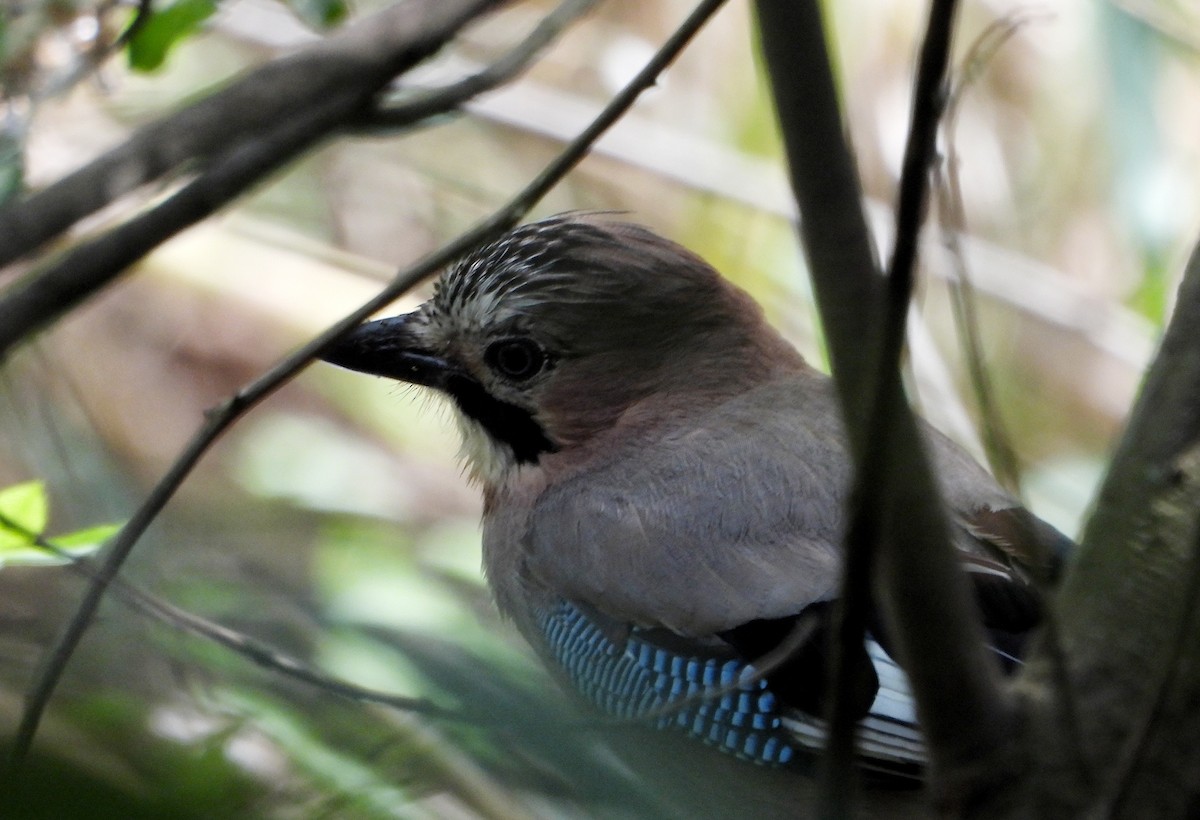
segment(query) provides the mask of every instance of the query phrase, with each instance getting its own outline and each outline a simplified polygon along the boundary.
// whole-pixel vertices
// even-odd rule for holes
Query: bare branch
[[[363,687],[325,674],[255,638],[187,611],[116,576],[110,582],[110,589],[117,598],[129,607],[170,627],[207,640],[226,648],[261,667],[309,684],[335,695],[359,702],[368,702],[398,710],[446,720],[463,720],[478,724],[479,716],[442,707],[426,699],[402,696]],[[37,547],[67,562],[71,569],[86,578],[96,580],[101,569],[91,559],[74,556],[43,536],[27,529],[6,515],[0,512],[0,526],[21,534]]]
[[[759,0],[757,7],[762,48],[768,66],[774,102],[785,145],[792,187],[799,208],[801,241],[808,260],[835,377],[844,408],[852,408],[874,374],[875,352],[873,334],[863,335],[862,329],[882,326],[883,284],[863,209],[860,186],[854,159],[845,134],[818,4],[811,1]],[[850,424],[850,435],[857,435],[860,425]]]
[[[413,94],[394,104],[383,101],[376,107],[364,113],[355,127],[369,129],[377,128],[391,130],[408,127],[427,119],[456,109],[474,97],[505,84],[519,76],[541,52],[559,36],[563,30],[595,6],[597,0],[563,0],[556,9],[540,21],[537,27],[520,43],[501,58],[481,71],[449,86]]]
[[[722,4],[724,0],[703,0],[644,67],[611,101],[597,118],[527,186],[500,209],[449,244],[398,274],[379,294],[241,389],[222,406],[213,410],[174,463],[114,539],[95,578],[30,691],[12,752],[14,763],[23,759],[35,735],[40,719],[69,660],[92,619],[110,583],[116,577],[138,540],[220,434],[239,418],[310,363],[319,352],[407,290],[475,246],[514,226],[588,151],[597,138],[627,111],[643,91],[653,85],[661,72],[680,52]]]
[[[869,611],[871,578],[876,578],[880,602],[913,686],[935,773],[952,778],[998,747],[1008,734],[1011,714],[982,641],[982,632],[963,575],[951,551],[935,485],[899,380],[899,362],[919,236],[944,89],[955,4],[952,0],[933,0],[914,91],[913,115],[899,193],[896,240],[886,285],[875,276],[857,182],[836,107],[836,97],[824,45],[815,43],[823,29],[816,4],[759,0],[760,28],[802,218],[802,229],[857,468],[836,649],[840,680],[852,679],[857,653],[839,651],[862,641]],[[828,817],[849,815],[853,718],[835,695],[822,810]],[[879,552],[878,572],[871,571],[876,547]]]
[[[270,63],[195,104],[140,129],[129,140],[43,190],[0,209],[0,267],[4,267],[116,199],[191,162],[200,165],[235,150],[244,142],[259,141],[279,126],[319,106],[351,110],[364,108],[396,75],[431,55],[463,24],[498,4],[496,0],[409,0],[384,9],[303,50]],[[312,126],[324,128],[313,140],[343,123],[321,120]]]
[[[937,202],[942,241],[948,252],[953,273],[948,282],[955,323],[963,343],[968,372],[980,413],[984,445],[992,471],[1003,485],[1020,497],[1020,471],[1017,457],[995,399],[992,384],[986,369],[980,336],[974,284],[963,247],[962,239],[966,232],[966,218],[959,172],[960,165],[956,136],[958,115],[967,92],[1002,46],[1025,25],[1037,18],[1034,12],[1026,11],[1012,14],[990,24],[971,46],[958,73],[958,78],[948,95],[943,127],[945,138],[945,157],[941,164]]]
[[[1079,741],[1058,731],[1065,721],[1061,701],[1045,694],[1057,685],[1052,646],[1040,643],[1029,658],[1019,686],[1027,696],[1029,743],[1038,750],[1040,780],[1034,785],[1035,799],[1053,800],[1056,813],[1080,813],[1088,806],[1098,815],[1113,816],[1117,804],[1131,795],[1148,795],[1150,785],[1174,799],[1196,799],[1190,749],[1195,747],[1194,707],[1180,708],[1200,697],[1195,624],[1194,590],[1200,559],[1196,534],[1200,531],[1200,495],[1196,451],[1200,444],[1200,301],[1200,243],[1189,258],[1174,313],[1098,497],[1080,547],[1066,574],[1058,597],[1059,631],[1073,696],[1081,720]],[[1150,748],[1160,765],[1157,771],[1140,754]],[[1086,752],[1088,768],[1079,769],[1076,746]],[[1154,814],[1183,815],[1188,811],[1182,805]]]
[[[936,485],[921,453],[918,433],[904,398],[899,376],[906,316],[915,277],[915,266],[946,83],[956,6],[955,0],[932,0],[913,93],[913,111],[900,184],[896,216],[896,242],[888,269],[888,309],[868,439],[855,473],[859,500],[852,522],[845,592],[856,591],[867,608],[871,546],[879,549],[876,577],[881,604],[913,686],[935,776],[956,781],[961,768],[973,774],[978,760],[1003,746],[1011,728],[1012,710],[999,688],[996,670],[984,646],[983,634],[964,575],[950,548],[944,513],[938,508]],[[861,577],[853,579],[852,564],[862,562]]]
[[[232,147],[209,160],[210,165],[197,178],[160,205],[93,240],[79,244],[50,268],[32,273],[12,287],[0,302],[0,357],[15,344],[118,276],[122,271],[175,233],[205,218],[337,128],[362,119],[373,124],[377,122],[374,110],[364,113],[361,89],[313,101],[310,107],[253,136],[231,139]],[[565,0],[523,43],[490,68],[447,89],[429,93],[390,109],[382,120],[393,126],[411,124],[454,109],[468,98],[515,76],[564,28],[593,4],[595,0]]]
[[[287,120],[257,140],[243,141],[213,163],[209,169],[159,205],[95,239],[81,243],[48,268],[33,272],[11,287],[0,301],[0,358],[17,343],[66,312],[125,271],[131,265],[174,234],[214,213],[252,185],[296,156],[349,114],[346,97],[335,97]]]

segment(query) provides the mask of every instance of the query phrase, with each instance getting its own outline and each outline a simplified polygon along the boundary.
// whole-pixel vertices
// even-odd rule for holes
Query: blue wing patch
[[[609,715],[633,720],[644,719],[661,728],[674,727],[727,752],[763,764],[785,764],[794,760],[800,745],[781,719],[779,702],[753,666],[731,655],[724,657],[686,654],[650,643],[635,630],[620,648],[577,608],[562,601],[539,619],[550,652],[566,672],[576,688],[591,702]]]
[[[781,765],[802,761],[807,764],[825,746],[826,726],[822,720],[782,704],[752,664],[711,647],[697,646],[696,651],[664,645],[636,628],[620,646],[578,608],[562,600],[538,619],[548,650],[581,694],[603,712],[624,719],[645,721],[660,728],[675,728],[723,751],[760,764]],[[867,649],[881,685],[868,715],[860,722],[857,735],[858,755],[865,770],[917,781],[926,757],[906,676],[875,640],[867,639]]]

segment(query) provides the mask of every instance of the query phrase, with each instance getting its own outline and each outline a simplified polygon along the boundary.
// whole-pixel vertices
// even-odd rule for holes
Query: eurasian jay
[[[323,357],[336,365],[435,389],[449,398],[460,422],[466,466],[483,491],[483,564],[497,604],[554,670],[596,707],[612,715],[674,727],[744,759],[785,765],[823,746],[831,604],[838,591],[850,463],[838,404],[829,378],[815,370],[768,324],[756,303],[697,256],[641,227],[591,216],[562,215],[517,229],[468,255],[440,276],[431,299],[413,313],[364,324],[331,347]],[[1040,615],[1039,594],[1011,558],[1030,537],[1061,551],[1069,541],[1019,506],[964,450],[927,426],[925,438],[952,521],[953,539],[1002,663],[1010,667]],[[875,673],[854,688],[860,721],[858,752],[864,766],[900,773],[918,773],[925,756],[904,674],[888,653],[885,630],[879,625],[863,646]]]

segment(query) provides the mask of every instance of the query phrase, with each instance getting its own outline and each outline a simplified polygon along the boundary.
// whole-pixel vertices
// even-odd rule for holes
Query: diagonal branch
[[[330,124],[344,120],[349,113],[345,98],[336,97],[290,119],[258,139],[239,142],[210,168],[159,205],[135,217],[100,237],[80,243],[48,268],[28,274],[0,297],[0,359],[16,344],[65,313],[118,276],[155,247],[183,229],[206,218],[322,137]]]
[[[403,696],[359,686],[344,680],[327,675],[309,666],[304,662],[246,634],[207,619],[181,608],[117,576],[108,583],[112,593],[127,606],[175,629],[208,640],[233,652],[261,667],[309,684],[340,697],[440,719],[478,722],[478,716],[440,706],[427,699]],[[1,512],[0,527],[22,535],[38,548],[67,562],[70,568],[85,578],[95,580],[101,571],[93,560],[72,555],[43,536],[29,530]]]
[[[187,163],[204,164],[237,149],[242,143],[260,141],[279,126],[320,105],[351,110],[365,108],[394,77],[436,52],[464,24],[497,5],[499,0],[411,0],[395,4],[350,26],[310,47],[265,65],[211,96],[140,129],[130,139],[43,190],[0,209],[0,268],[29,253],[83,218],[145,184],[175,172]],[[342,124],[339,120],[313,121],[314,140]]]
[[[257,134],[234,139],[231,148],[211,158],[199,176],[159,205],[95,239],[81,243],[48,268],[28,275],[0,299],[0,358],[12,346],[117,277],[121,272],[169,237],[207,217],[339,127],[364,118],[374,123],[374,112],[364,109],[361,89],[353,90],[315,101],[308,107]],[[440,91],[427,94],[389,109],[386,120],[394,127],[417,122],[451,110],[470,97],[507,80],[524,68],[550,41],[595,0],[566,0],[524,41],[488,70]]]
[[[75,613],[30,690],[13,749],[13,763],[19,763],[27,753],[45,709],[70,658],[94,616],[108,588],[139,539],[220,434],[244,414],[308,365],[320,351],[428,276],[477,245],[511,227],[585,156],[594,142],[630,108],[642,92],[653,85],[660,74],[722,4],[724,0],[703,0],[635,77],[613,99],[597,118],[574,140],[523,190],[489,217],[441,249],[400,273],[376,296],[260,376],[210,413],[184,450],[111,543],[106,556]]]
[[[1064,704],[1045,696],[1029,698],[1029,731],[1045,776],[1035,786],[1039,797],[1057,800],[1057,812],[1117,816],[1121,806],[1152,799],[1156,807],[1147,809],[1158,816],[1184,816],[1197,803],[1195,703],[1200,696],[1200,666],[1197,662],[1195,588],[1200,565],[1200,484],[1197,452],[1200,448],[1200,262],[1200,242],[1187,263],[1171,320],[1135,405],[1058,596],[1058,628],[1079,720],[1079,739],[1062,731]],[[1036,645],[1020,681],[1023,691],[1039,694],[1058,686],[1052,644],[1045,640]],[[1076,744],[1085,752],[1090,770],[1078,766]]]
[[[536,56],[556,39],[564,29],[596,5],[597,0],[562,0],[558,7],[543,19],[523,41],[498,60],[477,73],[445,87],[412,94],[393,104],[383,101],[374,108],[363,113],[355,127],[366,129],[381,128],[390,130],[408,127],[428,119],[454,110],[476,96],[510,82],[522,73]]]

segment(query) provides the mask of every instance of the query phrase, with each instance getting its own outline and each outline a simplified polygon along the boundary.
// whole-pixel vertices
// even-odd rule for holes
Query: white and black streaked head
[[[639,226],[577,215],[562,215],[516,229],[451,266],[436,283],[433,297],[413,313],[365,324],[326,351],[325,360],[348,368],[434,388],[449,396],[462,417],[465,454],[474,475],[488,484],[499,483],[516,466],[537,463],[544,455],[579,445],[612,426],[629,409],[655,393],[670,392],[684,401],[737,390],[754,376],[757,357],[779,362],[781,345],[789,362],[800,360],[764,322],[757,306],[695,255]]]

